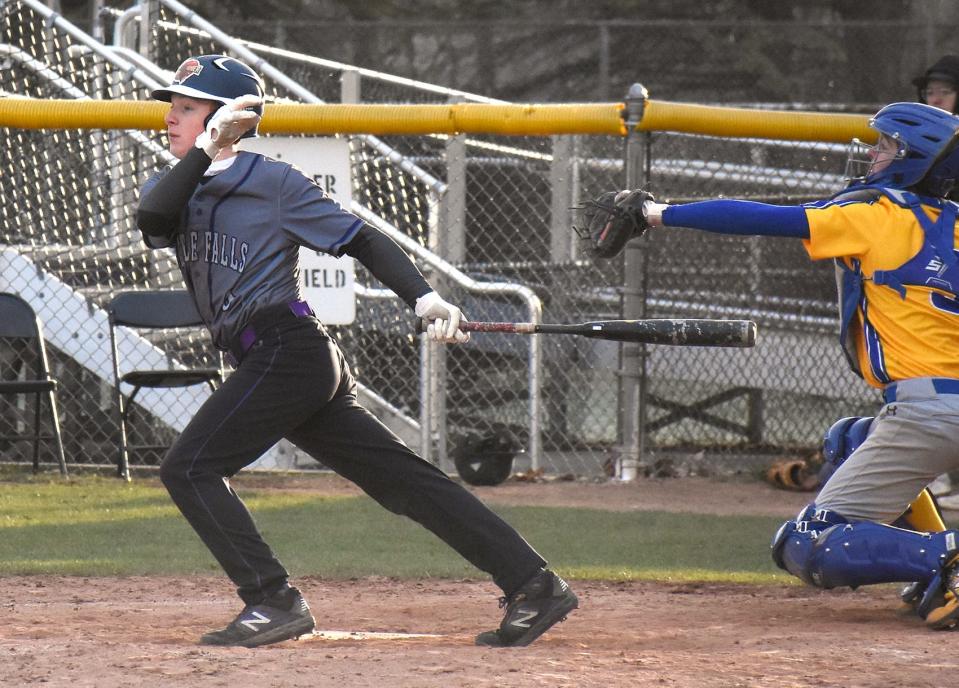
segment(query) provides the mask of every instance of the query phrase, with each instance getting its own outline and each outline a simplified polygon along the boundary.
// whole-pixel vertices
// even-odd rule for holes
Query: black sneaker
[[[935,604],[925,616],[926,624],[931,628],[938,630],[949,630],[959,627],[959,553],[953,552],[953,556],[943,568],[941,574],[941,582],[938,587],[941,592],[941,600],[937,599]]]
[[[255,647],[287,640],[311,633],[316,625],[306,602],[296,588],[291,588],[269,598],[258,604],[246,606],[240,614],[224,629],[204,634],[200,640],[201,644],[209,645]]]
[[[506,607],[505,615],[498,629],[478,634],[475,644],[494,647],[512,647],[527,646],[578,607],[578,599],[563,579],[550,571],[546,570],[537,575],[511,596],[501,598],[500,607]]]

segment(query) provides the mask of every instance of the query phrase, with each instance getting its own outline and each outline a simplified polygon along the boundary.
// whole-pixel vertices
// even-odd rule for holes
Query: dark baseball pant
[[[252,605],[285,586],[289,574],[262,538],[248,510],[227,481],[284,437],[354,484],[387,509],[417,521],[478,568],[492,575],[494,582],[507,594],[514,592],[547,562],[509,525],[441,471],[418,456],[355,399],[355,381],[340,350],[314,318],[290,319],[257,333],[258,339],[239,366],[202,406],[165,456],[159,473],[174,502],[237,587],[241,599]]]

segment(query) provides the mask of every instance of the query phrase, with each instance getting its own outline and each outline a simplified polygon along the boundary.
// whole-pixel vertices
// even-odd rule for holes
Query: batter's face
[[[196,137],[205,129],[205,119],[220,105],[216,101],[196,99],[190,97],[174,94],[171,99],[171,106],[165,117],[170,152],[178,159],[183,159],[194,145]]]

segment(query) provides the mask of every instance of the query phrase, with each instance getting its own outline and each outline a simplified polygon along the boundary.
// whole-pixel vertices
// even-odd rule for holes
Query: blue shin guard
[[[948,553],[956,549],[956,530],[949,530],[938,533],[920,533],[868,521],[849,523],[840,516],[824,510],[817,510],[811,504],[796,520],[784,523],[773,540],[773,558],[779,566],[811,585],[827,588],[894,582],[929,582],[938,574]]]

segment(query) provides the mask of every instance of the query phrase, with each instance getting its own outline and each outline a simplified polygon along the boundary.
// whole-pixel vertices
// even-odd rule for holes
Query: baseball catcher
[[[725,234],[777,236],[801,240],[810,258],[834,260],[839,288],[840,342],[851,369],[869,385],[882,391],[885,403],[873,419],[861,424],[862,437],[849,438],[851,451],[835,468],[813,501],[775,534],[771,546],[774,563],[811,585],[827,588],[894,582],[910,583],[919,599],[916,608],[932,629],[950,629],[959,626],[959,543],[956,530],[941,528],[933,513],[919,519],[926,485],[938,475],[959,468],[959,267],[957,219],[959,205],[946,198],[959,176],[959,118],[944,110],[920,103],[895,103],[882,108],[869,122],[879,136],[875,147],[853,140],[847,161],[848,188],[831,198],[799,206],[778,206],[727,198],[679,205],[656,204],[643,190],[602,196],[586,206],[592,255],[602,259],[616,254],[635,233],[681,227]],[[906,528],[889,525],[910,511]]]

